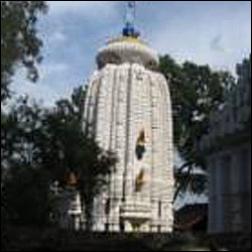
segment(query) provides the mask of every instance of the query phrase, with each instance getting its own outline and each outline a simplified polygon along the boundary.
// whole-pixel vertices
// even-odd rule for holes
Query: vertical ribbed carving
[[[171,103],[168,85],[164,77],[160,74],[147,69],[143,65],[125,62],[119,65],[108,64],[93,75],[88,88],[84,116],[85,120],[94,125],[95,138],[102,148],[115,152],[118,158],[114,173],[109,177],[109,189],[106,194],[101,195],[96,201],[99,205],[95,211],[96,221],[95,230],[104,230],[106,221],[110,231],[118,231],[120,227],[120,218],[126,218],[125,215],[132,214],[141,218],[146,213],[146,220],[140,230],[145,231],[172,231],[172,206],[173,180],[173,160]],[[136,153],[136,147],[142,131],[145,137],[141,141],[141,145],[144,150],[140,157]],[[132,228],[127,220],[123,219],[127,223],[125,231],[132,231]],[[137,182],[139,178],[143,180],[137,188]],[[105,213],[105,206],[109,199],[107,213]]]

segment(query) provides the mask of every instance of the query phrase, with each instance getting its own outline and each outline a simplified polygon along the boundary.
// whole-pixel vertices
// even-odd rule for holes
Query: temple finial
[[[138,31],[136,31],[134,26],[136,10],[136,1],[127,1],[126,9],[125,22],[125,27],[123,29],[123,33],[122,31],[123,36],[131,37],[135,37],[136,38],[140,35]]]

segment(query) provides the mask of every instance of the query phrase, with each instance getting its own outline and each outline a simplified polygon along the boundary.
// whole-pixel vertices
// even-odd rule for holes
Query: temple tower
[[[93,134],[98,144],[104,149],[115,152],[118,158],[115,170],[108,179],[110,184],[108,190],[99,196],[95,201],[94,224],[93,230],[124,231],[129,232],[133,231],[150,232],[172,232],[173,216],[172,204],[173,194],[173,144],[171,104],[169,86],[164,76],[157,71],[159,62],[158,54],[139,38],[139,34],[134,27],[135,2],[127,2],[127,17],[121,37],[110,41],[102,48],[98,52],[96,60],[98,68],[93,74],[89,81],[84,115],[84,128]]]

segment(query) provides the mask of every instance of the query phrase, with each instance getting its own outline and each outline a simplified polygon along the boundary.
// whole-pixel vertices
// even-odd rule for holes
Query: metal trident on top
[[[131,37],[135,37],[136,38],[140,35],[139,32],[136,31],[134,26],[136,10],[136,1],[127,1],[126,9],[125,22],[125,27],[123,29],[123,36]]]

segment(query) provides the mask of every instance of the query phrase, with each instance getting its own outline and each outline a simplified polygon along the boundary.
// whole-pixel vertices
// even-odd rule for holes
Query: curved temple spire
[[[122,32],[123,36],[131,37],[135,37],[136,38],[140,35],[138,31],[135,30],[134,24],[135,20],[136,6],[136,1],[127,1],[126,9],[125,22],[125,27],[124,27]]]

